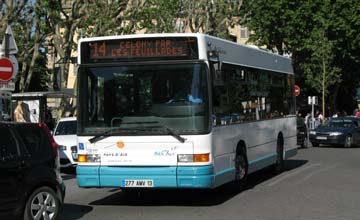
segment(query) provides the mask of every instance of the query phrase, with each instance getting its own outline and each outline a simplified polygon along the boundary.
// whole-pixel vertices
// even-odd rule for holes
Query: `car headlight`
[[[309,134],[314,135],[316,135],[316,132],[314,131],[310,131]]]
[[[344,134],[340,132],[331,132],[330,131],[329,136],[338,136]]]

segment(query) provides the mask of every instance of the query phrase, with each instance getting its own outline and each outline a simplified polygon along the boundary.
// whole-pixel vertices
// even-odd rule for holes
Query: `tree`
[[[195,1],[187,0],[183,2],[183,6],[184,18],[186,22],[186,26],[190,28],[191,32],[202,32],[211,35],[226,39],[230,39],[230,35],[229,28],[235,25],[240,23],[241,19],[240,14],[240,10],[243,4],[243,0],[234,0],[236,1],[223,0],[213,1],[215,0],[207,1],[202,0],[200,1]]]
[[[36,1],[34,6],[30,7],[33,10],[32,15],[33,21],[32,25],[27,28],[29,28],[31,41],[33,42],[32,47],[32,51],[31,56],[26,59],[28,62],[23,64],[23,68],[22,76],[20,82],[20,91],[28,91],[29,89],[33,74],[34,74],[35,66],[39,67],[39,64],[36,63],[37,60],[41,59],[41,56],[47,56],[39,51],[44,48],[44,44],[45,40],[49,33],[49,30],[46,25],[46,21],[44,18],[46,15],[46,10],[42,6],[41,1]],[[43,72],[38,72],[39,75]],[[41,78],[40,76],[37,77]],[[46,67],[46,63],[45,64]]]
[[[39,6],[39,1],[36,2],[27,0],[15,1],[8,0],[8,1],[0,1],[2,11],[1,16],[1,21],[0,25],[1,29],[1,34],[4,34],[5,30],[8,25],[12,26],[13,31],[19,50],[19,51],[16,55],[19,65],[19,72],[16,79],[19,91],[28,91],[31,79],[33,75],[33,70],[35,67],[40,65],[35,62],[39,57],[46,55],[40,53],[40,48],[42,48],[44,39],[46,35],[44,28],[42,16],[42,10]],[[46,63],[42,63],[43,67],[46,67]],[[43,74],[41,71],[37,74]]]
[[[72,0],[68,1],[64,0],[59,1],[55,0],[42,0],[42,6],[47,10],[47,14],[46,19],[47,25],[51,30],[52,34],[48,40],[50,42],[51,46],[55,48],[54,53],[57,59],[54,65],[53,70],[59,69],[60,78],[55,73],[54,80],[54,89],[65,88],[67,84],[67,80],[69,68],[69,64],[71,60],[71,52],[76,49],[74,41],[74,37],[77,29],[81,22],[85,20],[86,14],[86,10],[87,4],[85,0]],[[58,67],[54,66],[59,65]],[[60,82],[57,81],[60,79]]]
[[[138,30],[145,30],[149,33],[179,32],[183,32],[187,29],[191,32],[195,33],[200,32],[228,39],[230,38],[229,27],[232,27],[240,22],[240,9],[243,3],[243,0],[230,1],[226,0],[211,1],[201,0],[197,1],[187,0],[150,0],[148,1],[144,1],[141,7],[134,8],[132,12],[137,23]]]
[[[19,16],[23,16],[21,15],[24,14],[24,7],[25,9],[28,2],[28,0],[15,1],[11,0],[4,0],[0,2],[1,11],[0,16],[0,34],[1,38],[2,38],[8,25],[10,25],[18,20]]]
[[[47,58],[45,53],[44,52],[40,52],[40,56],[38,56],[35,62],[35,65],[33,69],[33,75],[30,82],[29,87],[29,91],[48,91],[48,83],[50,80],[51,74],[48,69],[47,66]]]
[[[181,18],[181,0],[149,0],[145,1],[137,1],[137,7],[133,7],[129,13],[131,14],[133,19],[137,21],[135,25],[137,30],[145,30],[145,32],[150,33],[176,32],[179,29],[176,27],[176,23],[179,18]]]
[[[90,2],[86,8],[86,13],[87,15],[79,27],[82,29],[83,33],[86,37],[103,36],[123,34],[128,34],[133,33],[135,29],[133,20],[127,12],[133,7],[139,7],[138,2],[131,0],[110,0],[108,1],[96,1]]]
[[[333,1],[328,0],[302,1],[292,2],[294,1],[278,0],[274,1],[266,0],[254,0],[252,1],[245,1],[242,13],[244,20],[243,24],[249,28],[252,32],[250,40],[260,46],[264,46],[271,50],[279,52],[280,54],[287,53],[291,54],[296,75],[296,80],[305,83],[302,88],[313,87],[310,83],[315,75],[311,75],[309,70],[317,66],[318,72],[323,74],[325,69],[326,73],[335,76],[335,81],[340,83],[331,82],[332,78],[322,77],[330,82],[324,82],[325,86],[335,92],[330,98],[334,106],[333,109],[337,108],[336,102],[339,89],[343,85],[352,86],[348,79],[359,81],[359,64],[360,56],[359,51],[360,39],[359,35],[360,17],[360,9],[356,0]],[[325,45],[318,45],[319,40]],[[320,56],[324,58],[321,62]]]
[[[305,81],[309,86],[313,88],[318,92],[322,94],[322,114],[325,118],[325,105],[327,96],[329,93],[329,87],[341,81],[341,69],[334,65],[334,58],[333,51],[334,43],[327,38],[324,33],[324,29],[320,29],[312,32],[311,38],[307,39],[308,43],[306,44],[309,50],[311,55],[306,58],[306,62],[301,63],[301,67],[305,73]]]

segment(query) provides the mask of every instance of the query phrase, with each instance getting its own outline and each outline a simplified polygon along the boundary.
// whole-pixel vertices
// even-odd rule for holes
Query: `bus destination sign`
[[[118,61],[129,61],[130,59],[137,60],[148,60],[171,59],[198,59],[198,54],[197,42],[196,38],[186,37],[164,37],[162,38],[145,38],[127,39],[105,40],[86,42],[82,46],[83,54],[87,54],[82,61],[88,63],[92,63]]]

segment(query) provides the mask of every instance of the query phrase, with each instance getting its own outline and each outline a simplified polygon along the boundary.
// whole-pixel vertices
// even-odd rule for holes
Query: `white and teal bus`
[[[278,170],[282,169],[285,159],[297,154],[294,85],[294,75],[290,59],[261,50],[202,34],[148,34],[121,36],[101,37],[81,39],[78,48],[78,91],[77,96],[78,106],[78,155],[77,182],[80,187],[98,187],[141,188],[145,187],[164,188],[214,188],[232,181],[238,182],[242,186],[248,174],[272,165]]]

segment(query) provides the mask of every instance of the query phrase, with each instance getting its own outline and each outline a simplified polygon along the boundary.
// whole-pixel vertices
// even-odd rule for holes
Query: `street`
[[[116,219],[144,219],[148,220],[169,219],[173,220],[210,219],[214,220],[219,219],[279,220],[283,219],[296,220],[322,219],[327,220],[348,220],[359,219],[360,213],[360,148],[354,148],[346,149],[338,147],[311,147],[307,149],[299,149],[297,156],[286,162],[286,168],[284,172],[276,176],[269,170],[264,170],[253,174],[248,177],[248,183],[246,189],[240,191],[229,185],[213,190],[171,190],[149,191],[138,193],[125,193],[118,189],[85,189],[77,187],[75,175],[69,174],[62,174],[67,188],[65,202],[60,215],[60,219],[67,220],[84,219],[88,220],[95,219],[109,220]]]

